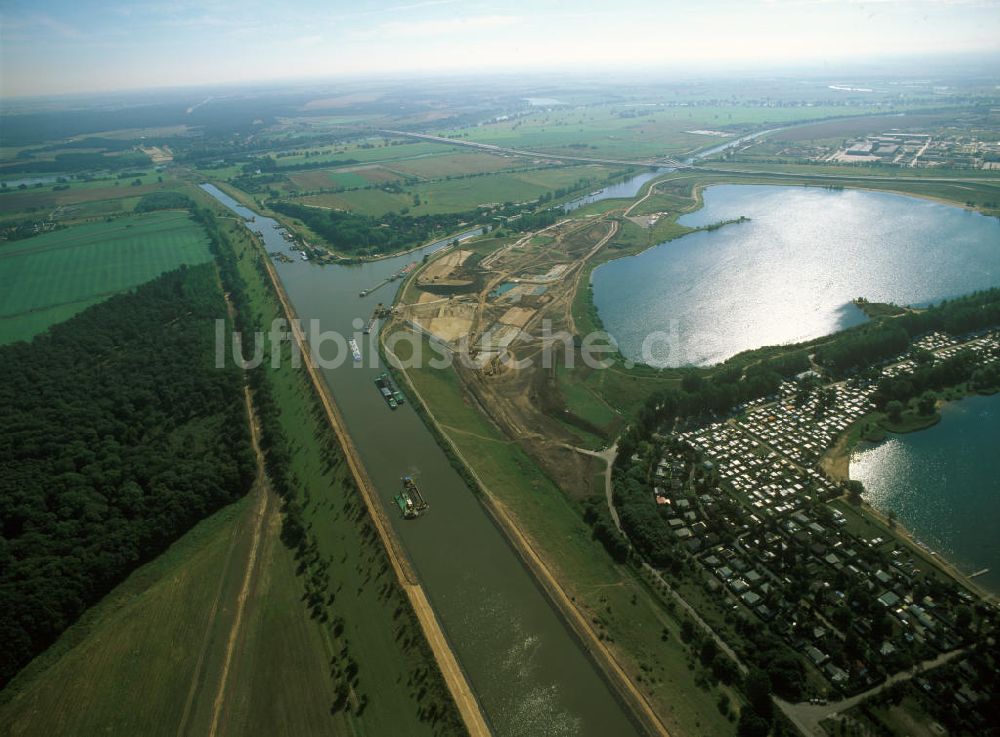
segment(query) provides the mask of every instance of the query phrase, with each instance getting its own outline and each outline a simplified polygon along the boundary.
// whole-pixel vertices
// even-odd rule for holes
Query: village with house
[[[748,612],[811,664],[828,681],[828,694],[856,694],[913,665],[960,649],[968,641],[970,613],[979,600],[967,578],[962,584],[938,568],[936,553],[900,534],[892,518],[876,526],[856,509],[862,500],[845,480],[830,478],[819,461],[854,424],[876,410],[872,398],[878,382],[866,377],[822,385],[814,372],[806,372],[795,381],[785,381],[776,395],[741,405],[731,417],[661,436],[664,451],[652,471],[652,494],[662,518],[683,551],[694,561],[707,594],[722,610]],[[877,376],[897,376],[914,371],[918,353],[942,361],[968,350],[982,366],[1000,362],[1000,331],[956,338],[937,331],[915,340],[909,351],[885,362]],[[963,696],[969,703],[983,697],[971,683]]]

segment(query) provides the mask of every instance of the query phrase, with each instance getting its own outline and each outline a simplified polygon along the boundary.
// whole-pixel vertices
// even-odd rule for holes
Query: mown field
[[[206,237],[201,228],[183,212],[158,212],[67,228],[0,246],[0,343],[29,339],[50,326],[117,292],[136,286],[180,265],[206,262],[211,258]]]
[[[680,640],[680,622],[661,606],[648,585],[629,569],[614,563],[583,521],[581,512],[517,444],[504,436],[465,399],[453,369],[409,369],[406,374],[435,418],[479,477],[487,480],[489,489],[507,508],[574,600],[588,615],[600,636],[610,645],[622,665],[656,707],[674,736],[714,736],[734,735],[736,726],[720,713],[717,703],[724,692],[733,705],[739,704],[737,693],[723,686],[696,685],[697,667]],[[402,353],[410,347],[405,340],[398,345]],[[595,462],[595,473],[603,469]]]

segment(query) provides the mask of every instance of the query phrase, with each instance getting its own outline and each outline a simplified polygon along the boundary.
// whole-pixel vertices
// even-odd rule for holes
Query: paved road
[[[848,710],[865,700],[876,695],[893,684],[908,680],[918,674],[937,667],[966,652],[964,647],[938,656],[918,664],[909,670],[892,675],[883,683],[857,695],[823,705],[814,705],[807,702],[791,703],[774,696],[774,701],[802,733],[806,737],[827,737],[827,733],[820,725],[821,721]]]

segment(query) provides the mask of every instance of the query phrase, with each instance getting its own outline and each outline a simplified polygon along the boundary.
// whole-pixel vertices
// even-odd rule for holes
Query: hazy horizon
[[[552,73],[635,69],[681,73],[762,70],[794,65],[832,74],[857,67],[859,62],[891,64],[916,56],[955,57],[998,53],[1000,33],[999,3],[988,0],[833,2],[825,0],[762,0],[713,3],[698,7],[641,0],[625,0],[611,9],[590,0],[583,0],[568,8],[559,3],[518,0],[502,4],[456,0],[402,0],[392,3],[358,1],[348,10],[332,10],[315,0],[301,0],[288,4],[220,0],[107,4],[53,0],[30,3],[14,0],[0,12],[0,95],[11,97],[373,77],[484,73]]]

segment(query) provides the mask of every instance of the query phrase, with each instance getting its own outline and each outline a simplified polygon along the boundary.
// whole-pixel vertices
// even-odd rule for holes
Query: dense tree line
[[[338,251],[357,254],[370,253],[387,253],[418,245],[453,230],[473,220],[475,216],[469,213],[453,213],[434,215],[411,216],[394,213],[388,213],[378,218],[346,212],[313,208],[287,202],[274,202],[269,205],[275,211],[300,220]]]
[[[941,303],[921,311],[910,311],[898,317],[878,320],[840,333],[816,348],[816,361],[834,371],[841,373],[865,367],[892,357],[908,349],[911,339],[937,329],[953,335],[960,335],[1000,324],[1000,288],[993,288]]]
[[[910,336],[904,327],[896,321],[886,322],[879,321],[864,326],[860,329],[843,334],[840,338],[818,348],[816,352],[816,361],[838,373],[867,366],[900,354],[908,348],[910,341]]]
[[[194,207],[193,201],[187,196],[179,192],[171,191],[159,191],[144,195],[134,207],[134,212],[141,213],[169,209],[190,209]]]
[[[115,155],[105,155],[101,153],[89,153],[74,152],[56,154],[53,159],[43,160],[22,160],[4,167],[4,171],[8,173],[36,174],[45,173],[68,173],[92,170],[106,170],[117,171],[151,166],[152,162],[148,156],[139,152],[132,152]]]
[[[214,368],[214,320],[227,313],[212,264],[170,272],[130,293],[116,296],[87,310],[30,342],[0,347],[0,645],[0,686],[49,644],[86,609],[141,564],[153,558],[200,519],[243,495],[255,476],[238,368]]]
[[[934,406],[934,396],[925,393],[940,390],[967,382],[973,390],[992,390],[1000,386],[1000,364],[995,363],[989,366],[980,366],[980,361],[972,352],[964,351],[946,360],[919,365],[912,373],[891,377],[883,377],[879,380],[873,400],[880,409],[886,410],[893,401],[904,404],[917,397],[930,397],[930,406],[922,408],[923,414],[932,414]]]
[[[929,309],[917,312],[910,312],[897,319],[911,337],[920,335],[935,330],[941,330],[954,335],[958,335],[994,326],[1000,324],[1000,287],[973,293],[960,298],[944,301]]]

